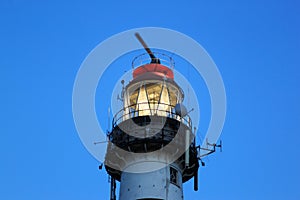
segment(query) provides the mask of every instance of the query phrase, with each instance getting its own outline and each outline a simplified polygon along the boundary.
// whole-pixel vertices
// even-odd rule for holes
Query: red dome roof
[[[174,79],[174,75],[173,71],[169,68],[163,65],[155,63],[149,63],[151,64],[146,64],[141,66],[137,68],[133,71],[133,77],[134,79],[139,76],[142,75],[147,74],[145,73],[150,73],[154,75],[159,76],[163,78],[165,75],[165,77],[170,79]]]

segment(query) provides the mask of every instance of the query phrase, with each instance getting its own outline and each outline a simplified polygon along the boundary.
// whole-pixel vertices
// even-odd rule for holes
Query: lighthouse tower
[[[121,94],[123,105],[122,109],[113,116],[112,128],[108,133],[109,142],[105,160],[105,167],[111,178],[111,200],[115,200],[116,181],[120,181],[119,200],[183,200],[183,184],[194,177],[194,189],[197,190],[197,174],[199,166],[197,152],[197,148],[195,142],[195,131],[192,124],[192,120],[183,104],[184,96],[184,92],[180,86],[175,81],[173,69],[174,66],[172,58],[164,54],[153,53],[146,45],[140,36],[137,33],[136,36],[148,53],[139,56],[134,59],[132,63],[132,79],[127,84],[122,80],[123,88]]]

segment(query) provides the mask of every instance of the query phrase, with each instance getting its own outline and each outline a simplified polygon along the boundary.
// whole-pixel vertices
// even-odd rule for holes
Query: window
[[[178,182],[178,171],[174,168],[170,167],[170,181],[172,184],[179,185]]]

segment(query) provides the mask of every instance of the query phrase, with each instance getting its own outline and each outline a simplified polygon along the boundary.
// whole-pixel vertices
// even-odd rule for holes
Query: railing
[[[144,102],[142,103],[134,104],[127,107],[125,107],[116,113],[113,119],[112,126],[113,128],[119,124],[124,121],[135,117],[144,116],[161,116],[170,118],[175,119],[180,122],[192,129],[192,121],[189,115],[183,116],[181,116],[175,113],[175,111],[174,106],[167,104],[162,103],[156,104],[158,103],[152,103]],[[149,108],[142,108],[146,106]]]
[[[159,59],[161,64],[168,67],[173,70],[175,64],[173,58],[163,53],[153,52],[154,56]],[[144,53],[134,58],[132,62],[132,69],[134,69],[142,65],[151,63],[152,60],[147,53]]]

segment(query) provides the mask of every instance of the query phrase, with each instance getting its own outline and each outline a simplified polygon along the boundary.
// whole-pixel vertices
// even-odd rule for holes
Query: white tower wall
[[[176,164],[171,165],[155,171],[144,173],[136,173],[122,172],[120,186],[120,191],[119,200],[141,200],[146,199],[169,200],[183,200],[182,179],[182,175],[180,170]],[[141,167],[140,162],[137,167]],[[150,163],[144,163],[148,165]],[[135,167],[134,165],[130,167]]]

